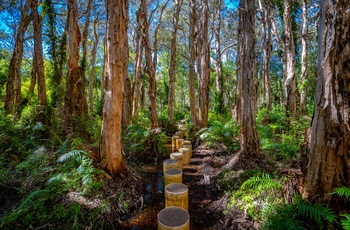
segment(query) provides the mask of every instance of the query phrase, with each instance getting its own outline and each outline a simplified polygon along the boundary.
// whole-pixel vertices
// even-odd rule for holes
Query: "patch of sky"
[[[233,9],[237,9],[240,2],[240,0],[225,0],[225,3],[228,8]]]

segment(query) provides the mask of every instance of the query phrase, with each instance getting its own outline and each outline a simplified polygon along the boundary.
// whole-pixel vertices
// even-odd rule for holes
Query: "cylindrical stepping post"
[[[165,207],[169,207],[174,206],[184,208],[187,212],[188,210],[188,188],[185,184],[179,183],[174,183],[167,185],[165,188]]]
[[[184,139],[180,138],[176,140],[176,148],[178,149],[182,148],[183,143]]]
[[[174,134],[177,136],[179,136],[179,138],[183,138],[183,133],[179,131],[178,131]]]
[[[185,209],[178,207],[169,207],[164,209],[159,212],[157,217],[158,221],[158,230],[189,230],[190,228],[190,217],[188,213]]]
[[[178,166],[178,160],[174,159],[167,159],[163,161],[163,173],[168,169],[173,168],[177,168]]]
[[[182,159],[183,161],[183,165],[188,165],[190,162],[190,149],[188,148],[181,148],[180,147],[179,152],[183,154]]]
[[[168,184],[175,183],[182,183],[182,171],[178,169],[173,168],[171,169],[166,169],[164,173],[164,186],[165,188]]]
[[[179,136],[175,135],[172,137],[172,148],[176,148],[176,140],[180,138]]]
[[[192,145],[190,141],[183,141],[183,143],[182,147],[184,148],[188,148],[190,149],[189,153],[190,151],[190,159],[192,156]]]
[[[177,168],[181,170],[182,170],[183,166],[183,154],[179,152],[175,152],[170,154],[170,159],[174,159],[178,161]]]

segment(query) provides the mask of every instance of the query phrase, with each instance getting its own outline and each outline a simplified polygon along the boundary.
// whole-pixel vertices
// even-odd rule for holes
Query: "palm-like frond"
[[[255,189],[259,187],[263,186],[267,188],[279,189],[281,187],[280,183],[276,182],[273,178],[271,178],[269,174],[267,174],[263,173],[261,176],[257,175],[251,177],[242,184],[242,187],[243,189],[248,188]]]
[[[349,200],[350,194],[350,188],[344,187],[338,187],[340,188],[336,188],[333,190],[335,191],[330,194],[335,194],[339,196],[343,196],[341,197],[345,196],[347,200],[348,198]]]
[[[73,150],[69,152],[62,155],[58,158],[58,161],[63,163],[64,162],[65,162],[70,159],[71,159],[71,158],[76,160],[79,161],[79,157],[82,155],[86,155],[86,156],[88,155],[86,151],[82,150]],[[81,158],[80,159],[81,161]]]
[[[341,223],[342,227],[346,230],[350,230],[350,215],[349,213],[345,213],[340,215],[345,218],[341,219]]]

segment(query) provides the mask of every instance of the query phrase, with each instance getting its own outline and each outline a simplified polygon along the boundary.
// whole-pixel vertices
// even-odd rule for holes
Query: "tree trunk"
[[[303,197],[321,202],[329,202],[335,207],[342,208],[344,203],[331,202],[331,192],[337,187],[350,186],[350,160],[349,156],[350,142],[350,90],[349,69],[348,64],[350,61],[350,42],[349,38],[350,16],[348,12],[349,2],[345,0],[334,1],[326,0],[321,2],[321,14],[319,23],[318,40],[318,74],[316,90],[316,102],[311,129],[311,134],[307,157],[308,161],[307,166],[303,168],[304,178]]]
[[[306,88],[305,81],[307,77],[308,63],[308,23],[307,4],[307,0],[303,0],[301,1],[302,11],[302,33],[301,40],[302,44],[301,63],[301,74],[300,83],[302,87],[301,86],[300,105],[300,109],[302,114],[306,114]]]
[[[21,17],[20,22],[18,28],[15,45],[12,57],[10,62],[7,81],[6,87],[6,91],[4,107],[6,114],[11,114],[19,118],[20,114],[21,100],[21,65],[23,53],[23,49],[24,35],[27,28],[30,22],[30,15],[28,15],[29,10],[31,5],[31,0],[27,0],[21,13]]]
[[[179,19],[180,10],[182,5],[182,0],[174,0],[174,7],[175,7],[173,19],[173,30],[171,42],[171,55],[169,67],[169,85],[168,106],[168,119],[172,124],[174,121],[174,113],[175,99],[175,95],[176,67],[176,46],[177,34]]]
[[[222,2],[223,1],[219,0],[216,5],[215,8],[216,8],[214,13],[215,23],[214,33],[215,35],[215,43],[216,61],[214,62],[216,74],[216,89],[215,87],[216,93],[216,112],[221,114],[222,113],[223,113],[224,106],[223,95],[223,84],[222,73],[221,46],[220,34],[221,28],[221,10]]]
[[[133,108],[132,115],[134,119],[138,118],[139,101],[140,93],[140,82],[142,67],[143,47],[143,39],[142,35],[141,26],[142,25],[140,15],[140,11],[137,11],[137,20],[138,24],[136,30],[136,52],[135,65],[133,83]]]
[[[33,17],[34,33],[34,50],[35,54],[34,56],[36,60],[35,63],[35,67],[32,68],[36,68],[37,79],[38,85],[38,100],[41,107],[47,106],[46,85],[45,81],[44,64],[43,54],[42,39],[42,20],[38,12],[38,0],[32,0],[32,13]]]
[[[239,118],[241,124],[240,133],[240,145],[242,154],[252,157],[259,157],[259,141],[257,136],[256,127],[256,89],[255,66],[255,50],[254,52],[255,44],[255,0],[249,0],[247,1],[240,1],[239,10],[240,17],[239,18],[239,30],[238,32],[239,36],[238,40],[239,46],[237,57],[237,75],[240,80],[239,89],[240,93],[237,99],[240,101]]]
[[[119,173],[123,173],[125,168],[122,156],[122,145],[121,141],[122,121],[123,85],[123,76],[126,72],[124,68],[127,66],[127,59],[124,58],[127,56],[128,49],[125,45],[127,41],[128,2],[127,0],[107,0],[107,18],[108,22],[107,27],[107,45],[108,53],[107,58],[108,66],[107,70],[108,74],[106,80],[106,90],[103,111],[103,118],[101,130],[100,151],[100,158],[101,166],[107,170],[114,179]]]
[[[147,72],[149,77],[149,89],[148,93],[150,100],[150,111],[151,125],[151,129],[154,129],[158,127],[158,123],[156,107],[156,88],[155,69],[152,61],[152,57],[150,44],[149,31],[149,25],[147,19],[147,11],[146,0],[141,0],[140,7],[140,18],[141,16],[143,18],[142,22],[144,23],[142,27],[143,31],[143,39],[145,49],[146,63],[148,70]]]
[[[91,10],[92,6],[92,0],[88,0],[88,4],[86,10],[85,23],[84,30],[82,34],[82,41],[81,39],[82,45],[82,49],[83,53],[81,63],[81,67],[83,75],[84,76],[85,76],[85,72],[87,64],[86,65],[87,59],[87,39],[89,31],[90,19]]]
[[[126,38],[124,45],[126,50],[124,58],[125,62],[124,63],[125,66],[123,67],[124,71],[123,78],[123,108],[122,123],[123,127],[127,127],[130,125],[132,113],[132,96],[131,83],[130,79],[128,75],[128,61],[129,57],[128,46],[128,42]]]
[[[85,79],[82,70],[79,66],[79,45],[81,38],[80,31],[78,25],[78,11],[77,7],[76,0],[68,0],[68,32],[69,36],[68,51],[69,56],[68,63],[68,72],[66,81],[65,104],[65,125],[66,131],[72,130],[73,131],[83,131],[83,125],[86,118],[87,110],[85,91]]]
[[[197,125],[197,112],[196,108],[195,89],[195,80],[194,82],[195,76],[195,70],[196,48],[196,38],[195,31],[197,22],[198,24],[198,19],[196,7],[196,0],[190,0],[189,5],[190,3],[190,24],[189,45],[189,50],[190,54],[189,61],[189,83],[190,105],[190,118],[193,125],[194,130],[196,129]]]
[[[284,0],[284,12],[283,17],[284,21],[283,26],[284,24],[284,43],[285,43],[284,47],[285,69],[285,79],[284,83],[285,97],[285,107],[292,117],[296,117],[297,113],[296,109],[297,99],[296,90],[295,67],[295,52],[293,36],[292,27],[291,14],[292,0]]]
[[[262,16],[262,21],[263,27],[262,25],[263,41],[263,49],[264,59],[262,71],[263,71],[264,87],[265,97],[266,109],[270,111],[272,109],[271,90],[270,69],[270,62],[272,45],[271,38],[271,25],[270,4],[270,0],[265,0],[263,3],[262,0],[259,0],[259,6]]]
[[[33,56],[34,57],[33,60],[32,65],[31,76],[31,80],[30,85],[28,91],[27,101],[30,102],[31,100],[32,95],[33,95],[37,79],[37,72],[36,74],[37,69],[34,67],[36,67],[36,63],[35,52]]]
[[[95,71],[95,63],[97,50],[100,36],[97,30],[96,26],[98,23],[98,15],[95,19],[94,24],[94,36],[95,40],[93,44],[93,47],[91,53],[90,67],[89,80],[89,88],[88,92],[89,104],[89,112],[92,113],[94,105],[93,104],[93,94],[95,78],[94,69]]]
[[[200,55],[199,60],[200,58],[200,67],[199,65],[200,70],[198,78],[198,87],[199,105],[198,103],[199,109],[199,120],[198,124],[199,128],[204,128],[208,126],[208,120],[209,88],[210,74],[209,47],[209,17],[208,0],[204,0],[202,3],[202,13],[201,11],[202,16],[200,25],[201,27],[201,35],[200,40],[201,46]]]

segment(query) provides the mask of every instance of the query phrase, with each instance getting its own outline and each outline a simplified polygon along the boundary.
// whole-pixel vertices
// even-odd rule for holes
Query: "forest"
[[[208,229],[350,229],[350,1],[346,0],[107,0],[10,0],[0,2],[0,229]]]

